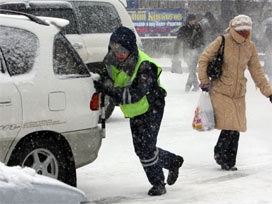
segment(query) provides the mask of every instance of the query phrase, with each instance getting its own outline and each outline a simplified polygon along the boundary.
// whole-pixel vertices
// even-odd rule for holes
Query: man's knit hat
[[[112,34],[110,38],[110,46],[114,46],[111,48],[116,49],[114,48],[118,49],[120,45],[127,50],[131,52],[134,52],[138,50],[138,48],[136,42],[136,37],[134,33],[131,29],[130,29],[126,27],[122,26],[118,28],[112,33]]]
[[[193,14],[188,14],[186,21],[188,22],[196,19],[196,16]]]
[[[231,26],[237,31],[246,30],[252,30],[252,21],[250,17],[246,15],[239,15],[235,17],[234,17],[231,22]]]

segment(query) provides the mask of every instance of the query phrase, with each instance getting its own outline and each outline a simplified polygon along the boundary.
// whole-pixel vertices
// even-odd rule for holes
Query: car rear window
[[[83,62],[76,51],[72,48],[72,46],[68,41],[63,35],[59,33],[55,38],[54,45],[54,58],[53,65],[54,73],[60,78],[82,77],[89,77],[90,75],[85,64]]]
[[[4,26],[0,26],[0,46],[3,60],[2,63],[5,63],[5,67],[11,76],[24,74],[29,72],[33,66],[35,61],[35,57],[37,54],[39,46],[39,41],[36,35],[28,31],[22,29],[11,27]]]

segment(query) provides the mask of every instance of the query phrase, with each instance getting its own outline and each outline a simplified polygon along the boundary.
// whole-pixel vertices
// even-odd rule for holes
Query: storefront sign
[[[127,10],[130,15],[137,31],[140,36],[151,35],[157,35],[166,34],[175,35],[180,27],[184,24],[185,18],[185,11],[180,9],[135,9],[131,10]]]

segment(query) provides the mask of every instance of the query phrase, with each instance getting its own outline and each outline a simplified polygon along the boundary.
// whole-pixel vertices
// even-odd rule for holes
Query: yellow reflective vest
[[[129,87],[132,83],[134,79],[135,79],[140,66],[142,62],[147,61],[151,62],[151,63],[155,64],[158,69],[157,74],[158,79],[157,79],[160,86],[159,76],[162,71],[162,68],[158,66],[152,58],[151,58],[146,54],[140,50],[138,50],[139,59],[138,60],[136,64],[134,72],[133,72],[132,76],[127,75],[124,71],[120,71],[119,69],[114,66],[111,66],[111,76],[114,82],[114,87]],[[136,116],[140,115],[148,111],[149,107],[149,103],[147,97],[148,93],[143,97],[138,101],[138,102],[126,104],[121,104],[120,107],[124,115],[124,117],[128,118],[132,118]]]

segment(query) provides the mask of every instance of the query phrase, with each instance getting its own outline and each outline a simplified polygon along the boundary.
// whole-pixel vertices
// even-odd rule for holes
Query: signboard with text
[[[184,24],[185,20],[185,11],[180,9],[135,9],[131,10],[127,10],[130,15],[136,29],[136,30],[140,36],[151,35],[175,35],[180,27]]]

